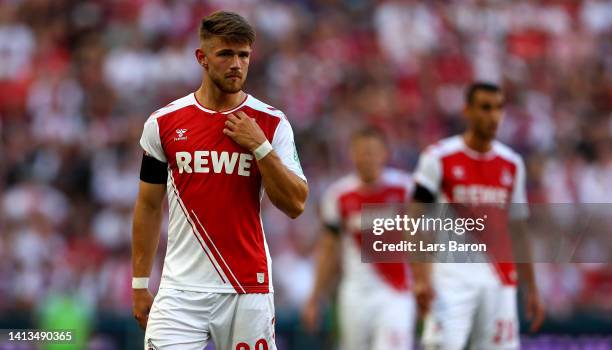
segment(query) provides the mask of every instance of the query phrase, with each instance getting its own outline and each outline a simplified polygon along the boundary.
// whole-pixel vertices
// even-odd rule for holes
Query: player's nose
[[[234,55],[231,62],[231,66],[229,66],[233,69],[240,69],[241,65],[240,64],[240,59],[238,55]]]

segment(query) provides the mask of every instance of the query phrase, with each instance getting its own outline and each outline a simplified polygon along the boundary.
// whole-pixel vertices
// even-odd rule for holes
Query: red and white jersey
[[[241,110],[256,120],[285,166],[301,178],[305,180],[299,161],[290,124],[282,112],[248,95],[238,107],[224,112],[213,111],[200,105],[193,93],[175,101],[153,113],[146,122],[140,144],[148,154],[169,165],[167,186],[169,209],[168,243],[160,287],[202,292],[237,293],[272,293],[271,262],[260,216],[260,204],[263,193],[262,178],[254,156],[222,133],[227,114]]]
[[[400,263],[361,263],[361,224],[362,206],[368,204],[398,204],[405,203],[411,199],[413,188],[413,180],[408,173],[398,170],[388,168],[383,170],[381,177],[375,184],[366,187],[356,174],[350,174],[333,183],[324,194],[321,205],[321,212],[323,223],[328,226],[339,228],[342,235],[343,252],[342,257],[343,278],[342,283],[362,291],[380,289],[381,286],[389,286],[395,290],[404,291],[409,290],[409,284],[406,264]]]
[[[477,204],[503,204],[506,209],[504,213],[506,219],[522,219],[528,217],[528,209],[526,205],[508,207],[512,203],[527,203],[525,166],[521,157],[507,146],[497,141],[493,142],[491,151],[484,153],[479,153],[467,147],[462,136],[458,135],[440,141],[430,146],[421,154],[414,177],[416,183],[428,189],[432,194],[437,195],[439,202]],[[435,267],[448,272],[449,276],[473,278],[483,281],[494,281],[506,285],[516,285],[516,273],[514,263],[504,263],[481,264],[473,263],[459,264],[445,263]],[[506,232],[500,232],[500,237],[508,237]]]

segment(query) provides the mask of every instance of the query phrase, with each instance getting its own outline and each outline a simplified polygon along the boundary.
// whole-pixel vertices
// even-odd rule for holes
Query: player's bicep
[[[414,180],[418,186],[419,185],[428,190],[434,196],[438,194],[441,185],[442,177],[442,165],[439,158],[431,149],[422,153],[419,159],[414,175]]]
[[[338,205],[338,200],[336,192],[332,187],[323,194],[320,207],[320,216],[324,232],[332,235],[339,236],[341,229],[341,222],[340,211]]]
[[[295,145],[293,132],[289,123],[285,117],[282,117],[280,122],[276,129],[271,143],[274,149],[284,166],[303,181],[307,181],[302,169],[296,147]]]
[[[166,184],[157,184],[145,182],[141,180],[139,186],[139,190],[137,200],[137,207],[141,207],[147,210],[160,210],[162,206],[163,200],[165,196],[166,190]]]

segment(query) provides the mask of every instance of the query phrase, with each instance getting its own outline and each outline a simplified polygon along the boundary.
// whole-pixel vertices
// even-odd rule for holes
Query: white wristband
[[[266,140],[253,151],[253,153],[255,156],[256,160],[260,160],[270,153],[273,149],[273,148],[269,141],[267,140]]]
[[[132,289],[148,289],[149,278],[147,277],[136,277],[132,278]]]

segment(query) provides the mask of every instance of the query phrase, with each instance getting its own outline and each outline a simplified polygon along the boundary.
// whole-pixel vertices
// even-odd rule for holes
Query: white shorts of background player
[[[367,291],[352,287],[348,284],[340,285],[339,301],[340,350],[413,350],[414,328],[416,309],[412,293],[396,291],[389,287],[378,288]]]
[[[483,350],[510,350],[519,349],[520,344],[517,303],[517,292],[516,287],[501,284],[493,275],[489,275],[490,268],[488,264],[467,263],[463,264],[447,264],[434,264],[433,280],[435,292],[435,297],[430,314],[426,317],[423,335],[423,343],[425,350],[463,350],[469,344],[468,349]]]

